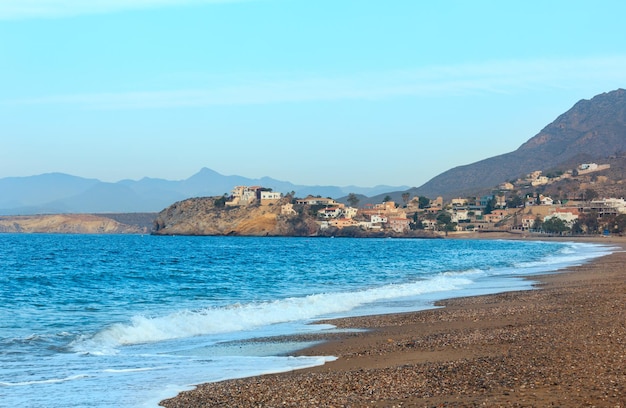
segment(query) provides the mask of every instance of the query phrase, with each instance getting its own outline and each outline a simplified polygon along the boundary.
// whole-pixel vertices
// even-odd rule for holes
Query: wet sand
[[[302,351],[299,355],[334,355],[339,359],[319,367],[285,373],[205,384],[160,403],[166,407],[480,407],[626,407],[626,252],[619,252],[561,273],[536,277],[538,290],[523,291],[454,299],[438,302],[443,308],[411,313],[333,320],[332,324],[342,328],[365,328],[369,331],[327,335],[325,343]],[[595,240],[624,247],[624,239]]]

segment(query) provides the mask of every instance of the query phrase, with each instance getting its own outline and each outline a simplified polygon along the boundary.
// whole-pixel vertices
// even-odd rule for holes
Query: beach
[[[364,329],[324,335],[324,343],[301,351],[299,355],[336,355],[337,360],[317,367],[283,373],[205,384],[160,403],[166,407],[358,407],[362,406],[379,407],[498,406],[525,407],[553,406],[576,407],[626,407],[626,252],[617,252],[560,273],[535,277],[537,290],[523,291],[453,299],[437,302],[440,308],[417,312],[332,320],[331,324],[344,329]],[[623,246],[624,240],[616,238],[598,242]]]

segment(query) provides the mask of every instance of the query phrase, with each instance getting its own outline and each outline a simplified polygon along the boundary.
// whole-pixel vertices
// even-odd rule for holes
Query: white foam
[[[469,279],[457,277],[439,276],[432,279],[403,284],[388,285],[355,292],[323,293],[300,297],[289,298],[275,301],[233,305],[228,307],[210,308],[197,311],[184,310],[158,317],[134,316],[129,324],[120,323],[115,324],[97,333],[91,337],[77,339],[70,346],[74,351],[95,354],[111,354],[116,352],[116,348],[120,346],[163,341],[209,334],[227,333],[248,330],[272,324],[308,320],[338,313],[344,313],[366,304],[378,301],[458,289],[473,283]]]
[[[158,370],[163,368],[165,367],[148,367],[144,368],[140,368],[118,369],[106,369],[102,370],[103,372],[108,373],[115,373],[113,374],[122,373],[128,373],[143,372],[147,371]]]
[[[607,255],[615,251],[617,248],[602,245],[582,243],[570,242],[559,250],[558,254],[552,254],[540,260],[520,263],[515,265],[522,269],[530,270],[534,269],[540,272],[547,272],[557,270],[566,267],[578,265],[589,261],[593,259]]]

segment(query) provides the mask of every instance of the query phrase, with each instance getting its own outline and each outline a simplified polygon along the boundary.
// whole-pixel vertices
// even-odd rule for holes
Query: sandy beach
[[[436,303],[441,308],[411,313],[333,320],[332,324],[340,328],[369,329],[365,331],[328,334],[321,345],[301,351],[299,355],[330,355],[338,357],[336,361],[310,369],[200,385],[194,390],[182,393],[161,403],[165,407],[457,407],[465,406],[506,407],[626,407],[626,252],[618,252],[560,273],[536,277],[538,290],[523,291],[448,300]],[[624,247],[624,239],[592,240]]]

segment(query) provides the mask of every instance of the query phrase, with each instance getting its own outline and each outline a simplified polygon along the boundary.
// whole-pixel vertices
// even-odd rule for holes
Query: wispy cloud
[[[79,15],[108,13],[129,10],[174,6],[214,3],[223,3],[239,1],[242,0],[0,0],[0,20],[30,19],[33,18],[51,18],[70,17]]]
[[[246,83],[241,82],[207,88],[170,90],[148,90],[114,93],[104,92],[47,96],[20,100],[5,101],[3,103],[37,105],[75,105],[90,109],[143,109],[265,104],[347,100],[384,100],[403,97],[441,97],[474,94],[516,93],[529,90],[566,88],[575,89],[596,85],[599,90],[607,86],[614,88],[626,85],[626,55],[597,58],[508,61],[495,61],[482,63],[444,66],[434,66],[411,70],[364,73],[347,76],[313,76],[291,77],[287,79],[255,80],[245,79]]]

